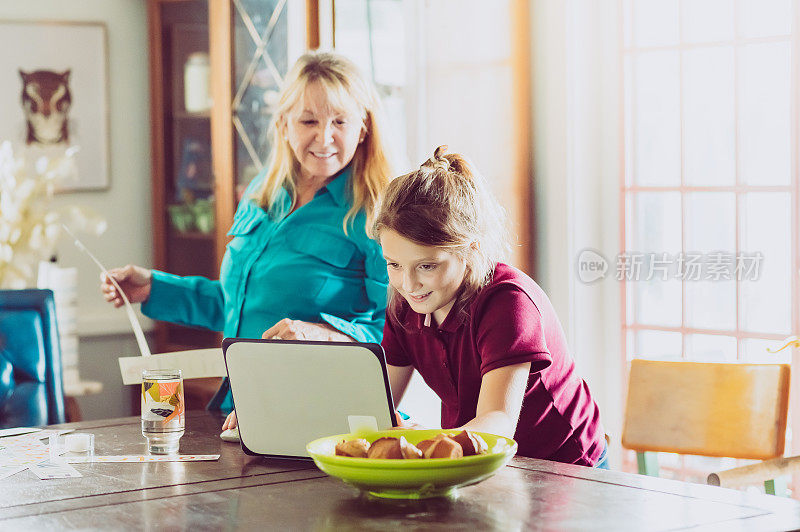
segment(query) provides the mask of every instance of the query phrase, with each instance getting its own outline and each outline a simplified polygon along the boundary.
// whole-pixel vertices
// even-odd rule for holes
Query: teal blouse
[[[282,190],[272,209],[267,213],[251,197],[263,182],[265,172],[258,175],[249,186],[238,208],[228,235],[232,236],[222,262],[219,282],[202,277],[182,277],[154,270],[150,298],[141,305],[143,313],[154,319],[223,332],[226,337],[260,338],[263,332],[283,318],[327,323],[359,342],[381,342],[384,323],[388,280],[385,261],[378,243],[368,237],[365,226],[366,216],[363,211],[356,215],[345,234],[342,222],[350,206],[350,188],[351,170],[347,168],[319,191],[311,201],[288,215],[292,203],[287,191]],[[229,411],[233,408],[227,379],[207,408]]]

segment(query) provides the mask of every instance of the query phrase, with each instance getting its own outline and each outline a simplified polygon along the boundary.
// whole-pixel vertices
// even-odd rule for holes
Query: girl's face
[[[305,90],[304,97],[289,110],[285,117],[285,134],[296,159],[300,163],[302,177],[327,179],[338,173],[350,163],[363,136],[364,130],[356,101],[350,101],[347,109],[334,109],[328,100],[326,93],[319,83],[312,83]]]
[[[437,324],[441,325],[451,309],[464,279],[466,268],[464,260],[441,248],[421,245],[407,239],[391,229],[385,228],[380,233],[380,239],[386,261],[389,280],[392,287],[407,300],[413,311],[422,314],[431,314]]]

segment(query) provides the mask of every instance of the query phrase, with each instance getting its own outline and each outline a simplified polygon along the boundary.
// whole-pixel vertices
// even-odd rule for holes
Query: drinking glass
[[[142,374],[141,416],[142,432],[148,443],[148,451],[152,454],[170,454],[178,452],[179,446],[179,441],[185,430],[185,408],[182,375],[180,370],[161,370],[144,370]]]

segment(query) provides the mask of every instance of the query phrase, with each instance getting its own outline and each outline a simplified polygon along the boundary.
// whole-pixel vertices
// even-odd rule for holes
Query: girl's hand
[[[285,318],[274,325],[262,334],[262,339],[330,341],[353,342],[352,338],[340,332],[327,324],[313,323]]]
[[[232,411],[227,417],[225,421],[222,426],[222,430],[232,429],[237,427],[237,421],[236,412]]]
[[[152,284],[152,271],[138,266],[130,264],[124,267],[112,269],[107,273],[114,278],[126,295],[131,303],[140,303],[146,301],[149,297]],[[124,302],[122,297],[117,289],[105,273],[101,274],[101,283],[100,288],[105,300],[118,308],[122,306]]]

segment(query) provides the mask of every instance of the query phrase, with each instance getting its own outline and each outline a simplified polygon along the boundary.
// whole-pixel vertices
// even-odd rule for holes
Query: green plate
[[[343,434],[316,439],[307,445],[307,451],[321,470],[375,496],[393,498],[418,499],[453,495],[456,488],[479,482],[491,476],[515,455],[518,446],[514,440],[500,436],[477,432],[486,442],[489,450],[488,454],[452,459],[376,459],[345,457],[334,455],[335,445],[339,442],[363,437],[370,443],[381,437],[405,437],[409,442],[414,444],[446,431],[441,429],[429,430],[409,430],[399,429],[372,433],[368,435]]]

